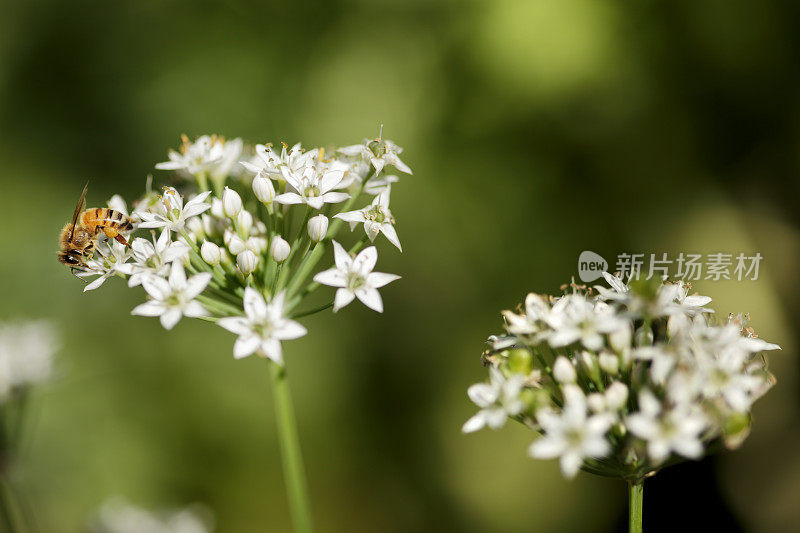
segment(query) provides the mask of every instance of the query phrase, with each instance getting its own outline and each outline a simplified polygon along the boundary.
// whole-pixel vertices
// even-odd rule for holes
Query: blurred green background
[[[795,350],[798,342],[798,195],[800,5],[791,1],[669,1],[356,0],[327,2],[3,0],[0,21],[0,243],[3,249],[0,319],[50,317],[65,333],[55,381],[37,393],[24,456],[16,472],[45,532],[81,532],[90,513],[108,496],[121,495],[148,508],[203,502],[215,512],[220,532],[289,531],[266,367],[261,359],[232,360],[233,335],[207,324],[185,320],[171,333],[152,320],[128,314],[144,295],[115,279],[91,294],[55,260],[57,232],[70,215],[84,181],[91,179],[90,204],[101,204],[116,191],[132,199],[181,134],[217,133],[253,142],[302,140],[305,146],[356,143],[385,125],[385,136],[405,147],[403,158],[415,171],[393,190],[392,206],[405,253],[384,249],[380,268],[404,277],[383,291],[387,311],[380,317],[358,305],[306,319],[310,334],[286,350],[319,532],[433,532],[612,531],[624,528],[625,485],[583,474],[571,483],[562,479],[556,463],[529,460],[524,452],[533,435],[519,426],[464,437],[459,428],[474,410],[465,395],[467,385],[485,378],[479,359],[485,337],[501,329],[500,309],[512,307],[530,290],[553,292],[575,272],[578,254],[588,248],[612,259],[618,252],[760,252],[764,257],[759,281],[695,283],[721,313],[750,311],[759,334],[785,348],[770,357],[779,385],[756,406],[754,432],[740,451],[667,470],[647,483],[644,524],[652,531],[684,523],[690,512],[701,511],[730,531],[786,531],[800,521],[800,421]]]

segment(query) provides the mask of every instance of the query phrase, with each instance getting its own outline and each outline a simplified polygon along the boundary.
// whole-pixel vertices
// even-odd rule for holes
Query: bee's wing
[[[70,233],[70,239],[72,238],[77,221],[80,214],[83,210],[85,206],[85,198],[87,193],[88,187],[88,181],[84,188],[77,204],[73,215],[71,228]]]

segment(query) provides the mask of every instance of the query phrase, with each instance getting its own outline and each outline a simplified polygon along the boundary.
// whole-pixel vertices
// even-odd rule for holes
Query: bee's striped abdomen
[[[90,229],[93,233],[97,233],[104,228],[114,228],[120,231],[129,231],[133,229],[133,225],[129,217],[121,212],[106,208],[96,208],[86,210],[82,216],[82,221],[84,226]]]

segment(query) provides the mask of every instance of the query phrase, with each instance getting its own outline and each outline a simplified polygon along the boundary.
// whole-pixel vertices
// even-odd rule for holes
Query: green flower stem
[[[305,254],[297,270],[295,275],[287,287],[287,294],[290,299],[299,288],[301,284],[306,278],[310,272],[316,265],[324,253],[324,240],[315,244],[311,251]]]
[[[199,192],[204,192],[209,190],[208,183],[208,177],[206,172],[197,172],[196,176]]]
[[[310,503],[300,448],[296,424],[285,367],[270,360],[269,364],[278,430],[288,501],[295,533],[309,533],[313,531]]]
[[[629,510],[629,533],[640,533],[644,530],[642,528],[643,506],[643,480],[635,483],[629,483],[628,488]]]
[[[330,308],[334,305],[334,302],[330,302],[326,304],[309,310],[303,311],[291,316],[292,319],[300,318],[312,315]]]
[[[243,313],[241,307],[236,307],[203,294],[199,294],[196,298],[206,309],[221,316],[239,316]]]

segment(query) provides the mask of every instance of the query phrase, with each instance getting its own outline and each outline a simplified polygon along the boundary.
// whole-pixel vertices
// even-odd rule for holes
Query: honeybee
[[[131,218],[121,212],[106,208],[93,208],[84,210],[88,186],[88,182],[83,190],[73,215],[72,221],[64,226],[60,234],[59,241],[61,250],[57,255],[60,262],[70,267],[74,275],[76,269],[87,270],[86,261],[92,257],[97,243],[102,236],[114,239],[126,246],[130,246],[126,239],[121,233],[134,230]]]

